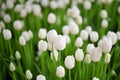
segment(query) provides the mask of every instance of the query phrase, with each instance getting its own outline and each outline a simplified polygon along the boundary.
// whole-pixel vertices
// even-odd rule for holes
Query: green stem
[[[12,55],[12,50],[10,40],[8,42],[10,50],[11,57]]]
[[[95,63],[94,61],[93,66],[92,77],[94,77],[95,67]]]
[[[79,70],[79,77],[80,75],[79,80],[81,77],[81,63],[79,61],[79,68],[78,66]]]
[[[69,80],[71,80],[71,70],[69,68]]]
[[[13,80],[17,80],[17,76],[16,78],[15,72],[12,72],[12,76]]]
[[[62,78],[59,79],[62,80]]]

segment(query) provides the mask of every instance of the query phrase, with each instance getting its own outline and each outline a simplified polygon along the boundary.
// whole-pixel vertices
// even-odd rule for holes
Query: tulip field
[[[0,80],[120,80],[120,0],[0,0]]]

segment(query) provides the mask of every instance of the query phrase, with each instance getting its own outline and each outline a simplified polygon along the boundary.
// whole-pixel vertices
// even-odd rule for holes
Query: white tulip
[[[88,32],[89,35],[92,31],[92,27],[88,25],[88,27],[87,25],[85,30]]]
[[[92,49],[95,48],[94,44],[88,44],[86,50],[86,51],[90,56],[92,53]]]
[[[112,40],[112,45],[114,45],[117,41],[117,36],[114,32],[110,31],[106,34],[108,35],[106,36]]]
[[[7,0],[6,2],[6,6],[8,9],[12,9],[14,6],[14,4],[11,0]]]
[[[48,18],[47,19],[48,23],[53,24],[56,22],[56,15],[53,13],[49,13]]]
[[[82,30],[80,33],[80,38],[81,36],[82,40],[87,40],[88,38],[88,32],[86,30]]]
[[[44,7],[48,7],[49,3],[49,0],[41,0],[41,5]]]
[[[10,30],[8,29],[4,29],[3,32],[3,36],[5,40],[10,40],[12,38],[12,34]]]
[[[42,40],[40,40],[38,44],[38,49],[42,52],[46,51],[47,49],[47,42]]]
[[[84,57],[84,55],[83,50],[78,48],[75,52],[75,57],[77,61],[82,61]]]
[[[31,40],[33,37],[33,32],[30,30],[28,30],[28,34],[29,34]]]
[[[69,35],[63,35],[65,38],[66,44],[69,44],[71,42],[70,37]]]
[[[45,39],[47,35],[47,30],[45,28],[41,28],[40,30],[39,28],[38,37],[41,39]]]
[[[24,25],[23,21],[18,20],[14,21],[14,22],[13,26],[15,30],[21,30],[22,29]]]
[[[26,41],[29,41],[30,40],[30,36],[28,32],[27,31],[23,31],[25,32],[22,32],[22,36],[24,37]]]
[[[118,8],[118,12],[120,15],[120,5]]]
[[[53,44],[48,42],[47,45],[49,51],[52,51],[52,46],[53,48],[54,50],[54,46],[51,45]]]
[[[27,11],[24,9],[23,8],[20,12],[20,17],[25,18],[27,15]]]
[[[45,76],[40,74],[41,75],[37,75],[36,80],[46,80]]]
[[[15,12],[20,12],[23,8],[23,4],[16,4],[15,8],[14,9]]]
[[[5,25],[3,21],[0,21],[0,28],[3,29],[5,28]]]
[[[78,37],[75,41],[75,46],[78,47],[82,47],[83,43],[82,39],[80,38],[82,37]]]
[[[26,44],[26,41],[24,37],[22,36],[20,36],[19,39],[19,44],[23,46],[27,45]]]
[[[30,3],[29,5],[25,5],[25,9],[27,13],[31,13],[32,11],[32,5]]]
[[[108,63],[110,63],[111,55],[108,53],[106,53],[105,57],[105,61],[106,65]]]
[[[50,4],[50,8],[53,9],[57,9],[58,8],[57,1],[51,1]]]
[[[30,70],[26,70],[26,73],[25,74],[27,79],[30,80],[31,80],[33,76]]]
[[[81,25],[83,23],[82,16],[77,16],[75,19],[76,23],[79,25]]]
[[[54,30],[50,30],[47,34],[47,41],[51,43],[54,43],[55,41],[56,36],[57,38],[57,34],[56,30],[52,29]]]
[[[90,64],[91,62],[91,58],[89,54],[86,54],[85,59],[84,57],[84,61],[86,64]]]
[[[5,22],[6,23],[10,23],[11,21],[11,16],[9,14],[5,14],[3,17],[3,18]]]
[[[91,56],[91,60],[94,62],[99,62],[102,56],[102,52],[101,48],[97,47],[95,48],[93,48],[92,51],[92,55],[89,56]]]
[[[106,38],[104,38],[104,39],[99,41],[98,44],[98,45],[102,50],[102,52],[107,53],[109,53],[111,51],[112,47],[112,43],[110,39]]]
[[[100,17],[104,19],[107,18],[108,15],[106,10],[101,10],[100,16],[102,16]]]
[[[101,25],[103,28],[107,28],[108,26],[108,21],[105,19],[103,19],[101,23]]]
[[[64,2],[62,1],[64,0],[58,0],[57,2],[58,8],[63,9],[65,6]]]
[[[92,80],[99,80],[99,78],[95,77],[94,76]]]
[[[19,51],[16,51],[15,54],[16,59],[19,59],[17,60],[21,59],[21,55]]]
[[[70,31],[69,28],[68,24],[67,26],[66,24],[64,27],[63,25],[62,32],[64,35],[68,35]]]
[[[79,31],[78,25],[73,21],[70,21],[69,23],[70,31],[73,35],[77,35]]]
[[[10,61],[9,68],[11,72],[12,70],[12,72],[16,70],[15,65],[11,62]]]
[[[65,59],[64,63],[67,69],[73,69],[75,65],[75,60],[73,55],[68,55]]]
[[[117,40],[120,40],[120,31],[117,31],[116,36],[117,34]]]
[[[72,8],[72,17],[76,19],[75,21],[77,21],[75,22],[80,24],[81,23],[82,25],[82,17],[80,16],[80,12],[79,8],[75,5],[76,6],[72,6],[71,10]]]
[[[94,42],[98,41],[99,36],[97,32],[96,31],[92,31],[90,34],[90,39],[93,43]]]
[[[63,66],[58,66],[56,70],[56,74],[59,78],[63,78],[65,75],[65,70]]]
[[[64,50],[66,46],[66,41],[64,36],[60,35],[58,35],[55,39],[54,46],[56,50]]]
[[[33,5],[32,6],[33,10],[33,14],[36,16],[39,16],[41,12],[41,8],[40,5],[35,4]]]
[[[85,0],[83,4],[84,9],[89,10],[91,9],[92,5],[90,1],[89,0]]]
[[[55,61],[58,61],[58,51],[54,49],[53,52],[50,53],[51,58],[53,61],[55,57]]]

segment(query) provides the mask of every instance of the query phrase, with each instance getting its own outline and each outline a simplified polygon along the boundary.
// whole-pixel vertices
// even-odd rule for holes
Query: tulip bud
[[[29,80],[31,80],[33,76],[31,72],[29,71],[31,70],[27,70],[25,76],[26,74],[26,78]]]
[[[82,61],[84,57],[84,55],[83,50],[78,48],[75,53],[75,57],[77,61]]]
[[[99,80],[99,78],[95,77],[94,76],[92,80]]]
[[[92,27],[91,26],[87,26],[85,30],[88,32],[89,35],[92,31]]]
[[[80,33],[80,38],[81,36],[82,40],[87,40],[88,38],[88,32],[86,30],[82,30]]]
[[[78,25],[80,25],[84,22],[82,20],[82,16],[77,16],[75,19],[75,20]]]
[[[118,12],[120,15],[120,6],[118,6]]]
[[[53,24],[56,22],[56,18],[55,14],[51,13],[49,14],[47,19],[48,23]]]
[[[105,62],[106,64],[110,62],[111,55],[108,53],[106,53],[105,58]]]
[[[117,31],[116,36],[117,34],[117,40],[120,40],[120,31]]]
[[[112,47],[112,43],[111,39],[110,39],[106,37],[104,39],[99,41],[98,44],[98,45],[102,50],[102,52],[107,53],[109,53],[111,51]]]
[[[79,31],[78,25],[73,21],[70,21],[69,23],[70,31],[73,35],[77,35]]]
[[[27,31],[23,31],[25,32],[22,32],[22,36],[24,37],[26,41],[29,41],[30,40],[30,36],[28,32]]]
[[[20,17],[25,18],[27,15],[27,11],[24,9],[23,8],[20,12]]]
[[[56,50],[64,50],[66,46],[66,41],[64,36],[58,35],[55,39],[54,46]]]
[[[83,43],[82,39],[79,37],[78,37],[75,42],[75,46],[78,47],[82,47]]]
[[[47,42],[42,40],[40,40],[38,44],[38,49],[42,52],[46,51],[47,49]]]
[[[20,36],[19,39],[19,44],[23,46],[27,45],[26,44],[26,41],[24,37],[22,36]]]
[[[93,44],[88,44],[86,50],[89,55],[93,54],[92,53],[92,49],[95,48]]]
[[[47,30],[42,28],[40,30],[39,28],[38,37],[41,39],[45,39],[47,34]]]
[[[101,23],[101,25],[103,28],[107,28],[108,26],[108,21],[105,19],[103,19]]]
[[[89,10],[90,10],[92,6],[90,1],[86,0],[85,0],[83,4],[84,9]]]
[[[96,31],[92,31],[90,34],[90,39],[92,42],[96,42],[97,41],[99,37],[98,38],[98,33]]]
[[[3,29],[5,28],[5,25],[3,21],[0,21],[0,28]]]
[[[107,18],[107,11],[105,10],[101,10],[100,16],[102,16],[100,17],[104,19]]]
[[[68,35],[64,35],[62,36],[66,38],[65,39],[66,44],[69,44],[71,40],[70,41],[70,36]]]
[[[41,75],[37,75],[36,80],[46,80],[45,76],[40,74]]]
[[[5,23],[10,23],[11,22],[11,18],[9,14],[5,14],[7,15],[4,15],[3,20],[4,18]]]
[[[29,34],[31,40],[33,37],[33,32],[30,30],[28,30],[28,34]]]
[[[64,63],[67,69],[73,69],[75,65],[75,60],[73,55],[68,55],[65,59]]]
[[[65,75],[65,70],[63,66],[58,66],[60,67],[57,67],[56,71],[56,75],[60,78],[63,78]]]
[[[11,62],[10,61],[9,68],[11,72],[12,70],[12,72],[16,70],[15,65]]]
[[[12,38],[12,34],[10,30],[8,29],[4,29],[3,32],[3,36],[5,40],[10,40]]]
[[[20,53],[21,52],[17,51],[15,53],[16,60],[17,58],[19,60],[21,57]]]
[[[22,21],[18,20],[14,21],[14,22],[13,26],[15,30],[21,30],[22,29],[24,25]]]
[[[57,61],[58,60],[58,51],[54,49],[54,52],[52,52],[50,53],[51,59],[54,59],[55,58],[55,61]],[[53,57],[55,57],[53,58]]]
[[[54,30],[50,30],[47,34],[47,41],[51,43],[54,43],[55,39],[57,35],[57,34],[56,30],[52,29]]]
[[[107,37],[111,39],[112,41],[112,45],[114,45],[117,41],[117,35],[113,32],[110,31],[107,33]]]
[[[63,25],[62,32],[64,35],[68,35],[69,33],[69,26],[65,25],[64,27]]]
[[[102,52],[101,48],[97,47],[92,49],[92,54],[89,56],[91,56],[91,60],[94,62],[99,62],[102,56]]]
[[[90,64],[91,62],[91,58],[89,54],[86,54],[84,61],[86,64]]]

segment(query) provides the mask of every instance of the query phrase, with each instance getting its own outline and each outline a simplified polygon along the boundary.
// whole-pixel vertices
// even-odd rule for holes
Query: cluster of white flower
[[[31,30],[27,31],[23,31],[21,36],[19,38],[19,44],[23,46],[25,46],[27,41],[28,41],[33,38],[33,34]]]
[[[21,46],[28,46],[30,45],[26,43],[31,41],[30,47],[31,46],[36,48],[36,44],[37,44],[37,46],[38,51],[32,53],[38,53],[38,56],[34,55],[37,62],[38,60],[39,62],[39,56],[43,53],[49,53],[47,57],[45,54],[45,58],[49,57],[54,62],[56,71],[56,76],[61,79],[61,78],[65,77],[66,73],[66,68],[70,70],[77,67],[76,66],[77,62],[81,63],[82,61],[82,67],[84,63],[88,65],[91,63],[104,62],[106,65],[110,63],[112,55],[111,54],[112,49],[117,43],[117,41],[120,41],[120,31],[110,31],[108,26],[111,24],[110,22],[112,18],[109,14],[110,10],[107,10],[107,7],[103,8],[101,8],[98,14],[100,25],[98,24],[93,24],[91,23],[92,19],[88,19],[93,17],[92,9],[96,6],[92,4],[103,5],[110,4],[115,0],[95,0],[98,2],[94,3],[96,1],[94,0],[42,0],[17,0],[19,1],[13,0],[7,0],[3,2],[1,0],[0,3],[0,33],[2,33],[2,38],[0,35],[0,38],[10,42],[12,39],[17,38],[18,41]],[[16,61],[20,61],[24,59],[23,58],[24,54],[22,54],[23,51],[13,49],[13,51],[17,51],[15,53],[11,52],[10,58],[15,56]],[[17,71],[17,62],[14,62],[14,60],[10,60],[9,67],[9,71],[13,72]],[[32,69],[27,68],[26,71],[24,75],[25,75],[26,79],[31,80],[34,78],[32,73]],[[44,76],[42,72],[41,74],[36,75],[36,80],[45,80],[48,78]],[[101,36],[101,32],[97,31],[102,29],[104,28],[104,30],[108,31],[106,35],[105,34]],[[99,78],[93,76],[95,76],[96,75],[92,76],[92,80],[99,80]],[[119,6],[117,7],[116,8],[119,15],[120,13],[120,6]],[[27,54],[26,59],[30,59],[29,56],[34,56]],[[40,57],[40,61],[44,60],[44,55],[42,59],[42,57]],[[34,20],[26,21],[33,18],[35,18],[35,22]],[[94,26],[98,26],[98,29],[93,28]],[[62,9],[65,9],[63,13],[58,11],[62,11]],[[82,13],[82,9],[79,7],[82,7],[84,11]],[[90,18],[89,16],[89,10],[90,11]],[[34,40],[36,42],[38,43],[34,43],[33,44]],[[67,51],[71,52],[72,53],[67,53]],[[60,54],[59,51],[63,51]],[[18,17],[14,17],[14,15],[16,16]],[[119,23],[117,27],[120,25]],[[2,51],[0,52],[4,52],[6,51]],[[43,65],[42,68],[44,69]],[[33,37],[33,43],[32,39]],[[105,55],[105,57],[102,56]],[[32,31],[33,28],[33,33]],[[9,47],[11,46],[10,44]],[[74,48],[73,50],[71,49]],[[68,49],[70,50],[65,50]],[[66,53],[68,54],[63,54]],[[101,58],[103,57],[104,59]],[[103,60],[105,61],[100,61]]]

